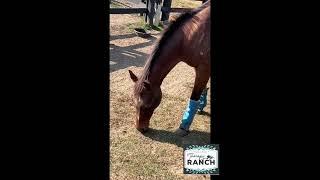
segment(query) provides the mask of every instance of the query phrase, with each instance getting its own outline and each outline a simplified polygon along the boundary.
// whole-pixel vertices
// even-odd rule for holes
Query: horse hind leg
[[[189,133],[189,129],[193,121],[195,115],[198,110],[200,103],[201,103],[200,98],[206,88],[206,86],[210,77],[210,66],[206,65],[200,65],[196,70],[196,76],[193,90],[187,107],[185,111],[180,125],[176,132],[178,135],[183,136],[187,135]],[[201,105],[200,108],[202,108]]]
[[[206,107],[207,103],[207,93],[209,88],[205,88],[202,93],[200,97],[200,101],[199,99],[200,102],[198,110],[198,113],[201,114],[203,113],[203,109]]]

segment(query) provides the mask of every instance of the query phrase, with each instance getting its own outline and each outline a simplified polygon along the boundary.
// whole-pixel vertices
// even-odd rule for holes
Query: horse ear
[[[151,90],[151,86],[150,82],[146,81],[143,82],[145,88],[148,90]]]
[[[133,81],[134,82],[138,81],[138,79],[136,75],[130,70],[129,71],[130,77]]]

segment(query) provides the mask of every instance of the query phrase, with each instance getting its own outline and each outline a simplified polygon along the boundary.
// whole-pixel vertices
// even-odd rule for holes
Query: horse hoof
[[[189,131],[179,128],[174,132],[178,135],[178,136],[183,137],[189,134]]]

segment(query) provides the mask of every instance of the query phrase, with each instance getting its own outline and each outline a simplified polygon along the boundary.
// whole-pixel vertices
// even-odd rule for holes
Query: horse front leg
[[[210,77],[210,66],[206,65],[201,65],[196,68],[196,76],[194,86],[189,102],[185,111],[180,125],[176,132],[178,135],[183,136],[187,135],[189,133],[189,129],[193,121],[195,115],[199,108],[204,108],[202,103],[202,107],[201,105],[200,107],[200,98],[206,88],[206,86]]]

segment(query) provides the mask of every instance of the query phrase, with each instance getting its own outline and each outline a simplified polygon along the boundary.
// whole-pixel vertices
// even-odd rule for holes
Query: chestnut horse
[[[164,79],[167,75],[179,62],[183,61],[190,66],[195,68],[196,75],[193,89],[188,106],[181,124],[177,131],[182,136],[186,135],[194,117],[199,104],[199,100],[203,92],[206,91],[206,86],[211,74],[210,57],[210,0],[201,6],[189,12],[185,13],[180,16],[166,29],[157,43],[146,63],[143,71],[140,77],[138,77],[129,69],[130,77],[134,83],[133,101],[136,109],[136,128],[143,133],[147,131],[149,126],[149,122],[154,111],[160,104],[162,96],[161,85]]]

